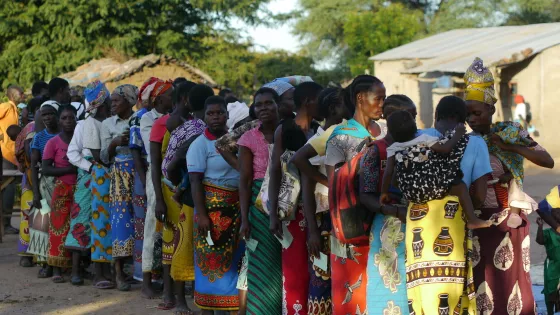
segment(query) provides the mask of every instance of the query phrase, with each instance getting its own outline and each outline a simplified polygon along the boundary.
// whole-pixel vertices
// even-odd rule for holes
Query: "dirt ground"
[[[122,315],[131,314],[172,314],[171,311],[161,311],[156,309],[159,300],[148,300],[141,298],[139,285],[134,285],[132,292],[121,292],[114,290],[96,290],[91,286],[91,282],[86,280],[86,284],[78,288],[68,283],[62,284],[54,284],[49,280],[36,278],[38,268],[21,268],[18,264],[19,258],[17,254],[17,235],[7,235],[0,247],[0,314],[66,314],[70,315],[91,314],[117,314]],[[535,200],[540,201],[554,185],[560,184],[560,160],[557,160],[557,167],[553,170],[545,170],[534,167],[527,168],[525,184],[526,190]],[[542,284],[542,266],[545,257],[544,248],[533,242],[531,250],[532,264],[532,277],[535,284]],[[533,240],[536,232],[536,214],[531,214],[532,234]],[[189,300],[191,307],[193,300]]]

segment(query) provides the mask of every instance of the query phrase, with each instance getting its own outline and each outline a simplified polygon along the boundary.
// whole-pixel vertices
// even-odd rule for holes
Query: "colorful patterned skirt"
[[[331,277],[333,314],[363,314],[367,311],[366,293],[368,281],[367,274],[367,264],[368,260],[369,246],[363,246],[345,245],[347,258],[342,258],[331,253]]]
[[[143,280],[142,261],[142,254],[144,238],[144,229],[147,205],[146,194],[145,188],[139,176],[135,172],[134,180],[134,184],[132,197],[132,201],[134,213],[135,231],[134,238],[135,238],[133,259],[134,263],[134,278],[137,280]]]
[[[327,257],[327,271],[323,270],[313,265],[314,257],[309,256],[308,264],[310,277],[309,286],[308,309],[308,314],[319,315],[329,315],[333,313],[332,308],[331,280],[330,243],[330,238],[332,227],[331,218],[328,211],[316,214],[317,222],[322,242],[322,251]]]
[[[390,216],[385,216],[379,213],[375,215],[370,237],[370,248],[368,260],[368,264],[367,305],[369,314],[403,314],[408,312],[408,303],[406,285],[405,250],[405,239],[406,226],[398,218]]]
[[[179,216],[181,212],[181,208],[172,198],[174,194],[174,189],[170,188],[162,179],[162,192],[164,201],[166,205],[167,210],[166,221],[163,225],[162,241],[163,241],[162,247],[163,259],[163,264],[170,265],[172,261],[175,250],[175,246],[176,240],[179,236],[178,235],[177,225],[179,220]]]
[[[291,245],[286,249],[282,249],[283,294],[283,310],[282,314],[288,315],[303,314],[307,314],[308,308],[307,304],[309,296],[309,291],[310,277],[308,268],[303,267],[308,265],[309,257],[307,246],[307,223],[304,216],[303,207],[300,205],[297,210],[295,219],[291,221],[286,221],[282,222],[293,237]]]
[[[34,256],[26,252],[28,248],[30,240],[30,228],[29,221],[33,200],[33,193],[32,189],[25,184],[26,180],[24,178],[22,185],[22,193],[20,206],[21,208],[19,231],[18,254],[21,256]],[[26,174],[23,176],[26,177]]]
[[[162,269],[162,224],[156,219],[155,214],[156,199],[154,187],[151,174],[151,166],[149,166],[146,175],[146,187],[147,207],[144,225],[144,238],[142,254],[142,272],[160,272]]]
[[[176,281],[191,281],[195,280],[194,259],[193,236],[194,231],[193,230],[194,208],[184,205],[183,204],[179,217],[179,221],[177,227],[178,236],[174,239],[175,251],[172,259],[171,268],[171,277]]]
[[[95,164],[92,169],[92,177],[91,186],[92,200],[91,249],[91,259],[93,262],[108,263],[112,262],[111,223],[109,214],[110,194],[110,176],[105,167],[99,164]]]
[[[40,264],[43,263],[47,263],[49,245],[49,241],[50,209],[38,209],[32,208],[29,219],[30,233],[30,240],[27,252],[36,256],[36,262]],[[43,199],[45,199],[50,206],[54,188],[54,177],[41,176],[39,184],[40,192]]]
[[[209,184],[204,185],[206,200],[206,210],[212,223],[210,232],[214,245],[209,245],[206,239],[207,235],[198,234],[197,214],[195,209],[194,229],[195,259],[195,293],[194,300],[197,307],[204,310],[214,310],[233,311],[239,309],[238,291],[236,287],[238,279],[238,265],[242,258],[245,249],[240,241],[238,232],[241,222],[239,203],[239,196],[237,190],[231,190]]]
[[[249,255],[248,259],[247,282],[248,287],[247,298],[247,313],[252,315],[271,314],[282,314],[283,287],[282,280],[282,248],[280,242],[269,232],[269,216],[257,209],[254,205],[262,185],[262,179],[253,181],[252,194],[252,201],[249,211],[249,221],[251,225],[251,238],[258,242],[255,251],[246,251]]]
[[[72,267],[71,254],[64,246],[70,227],[70,214],[74,199],[74,191],[75,185],[72,185],[65,183],[59,179],[56,179],[52,199],[52,207],[50,216],[49,235],[49,244],[47,264],[51,266],[65,268]]]
[[[124,157],[120,161],[118,155],[111,169],[110,205],[112,236],[113,260],[117,258],[133,256],[135,239],[134,236],[134,216],[132,204],[132,194],[134,182],[133,176],[134,168],[133,161]]]
[[[449,196],[440,200],[432,200],[425,204],[410,204],[407,219],[405,245],[406,243],[406,268],[408,305],[410,313],[423,314],[467,314],[474,315],[476,311],[476,305],[473,279],[472,266],[467,260],[467,253],[472,250],[472,243],[467,234],[463,213],[456,196]]]
[[[65,247],[70,250],[89,251],[91,247],[91,237],[92,203],[91,190],[90,188],[92,176],[84,170],[80,169],[79,168],[76,189],[74,193],[74,202],[71,211],[70,232],[69,232],[65,242]]]

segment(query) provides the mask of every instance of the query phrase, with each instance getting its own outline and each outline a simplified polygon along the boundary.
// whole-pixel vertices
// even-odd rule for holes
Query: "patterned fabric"
[[[557,294],[560,281],[560,235],[553,229],[548,228],[543,231],[544,240],[544,244],[546,251],[547,255],[545,263],[544,278],[544,288],[542,293],[546,295]]]
[[[172,264],[172,261],[175,250],[175,246],[176,240],[175,240],[178,236],[177,225],[179,222],[179,217],[181,212],[181,208],[172,198],[175,192],[175,188],[170,188],[166,183],[162,183],[162,190],[163,198],[167,208],[166,221],[163,225],[163,232],[162,236],[163,246],[162,250],[163,256],[163,264],[167,265]]]
[[[156,220],[155,215],[155,208],[156,198],[151,173],[151,166],[149,166],[146,175],[146,190],[147,206],[144,229],[144,238],[142,254],[142,268],[143,272],[162,271],[162,233],[163,227],[161,223]]]
[[[110,95],[109,91],[104,84],[99,81],[100,80],[95,80],[87,85],[84,91],[85,97],[88,104],[89,104],[86,110],[87,112],[91,113],[103,104]]]
[[[177,150],[193,137],[202,134],[202,133],[206,127],[205,123],[201,120],[197,119],[190,119],[185,122],[180,126],[173,131],[171,135],[165,156],[162,163],[162,170],[164,177],[168,178],[167,169],[168,165],[173,159]]]
[[[282,248],[279,242],[269,231],[269,217],[256,208],[254,205],[262,184],[262,179],[258,179],[253,181],[251,205],[249,209],[249,221],[251,225],[251,238],[257,241],[258,244],[254,252],[249,250],[247,281],[248,286],[247,299],[247,313],[252,315],[269,314],[282,314],[282,265],[281,254]]]
[[[21,209],[19,231],[18,254],[21,256],[33,256],[27,252],[29,246],[30,238],[30,216],[32,212],[33,195],[33,191],[30,186],[24,185],[22,183]]]
[[[92,232],[91,239],[91,258],[92,262],[108,263],[112,261],[112,252],[113,254],[111,234],[112,235],[110,211],[110,185],[111,181],[110,174],[105,167],[99,164],[95,164],[92,170],[91,192],[92,196],[92,221],[91,228]]]
[[[277,81],[281,81],[286,82],[290,84],[295,87],[301,83],[306,82],[313,82],[312,78],[309,76],[294,75],[292,76],[284,77],[275,79],[273,82]]]
[[[408,210],[406,229],[406,274],[408,303],[410,313],[423,314],[476,314],[475,292],[474,288],[472,268],[467,254],[472,251],[472,242],[466,231],[463,211],[456,196],[448,196],[443,199],[430,201],[424,204],[411,203]]]
[[[492,125],[490,134],[495,134],[499,136],[504,143],[519,145],[534,149],[542,149],[530,136],[528,132],[518,123],[514,122],[499,122]],[[505,165],[521,189],[523,188],[524,170],[523,165],[524,157],[519,154],[511,152],[503,151],[491,142],[489,136],[485,134],[484,139],[488,146],[489,153],[499,158],[501,162]]]
[[[237,143],[239,146],[243,146],[247,148],[252,152],[253,158],[253,180],[266,177],[265,175],[270,157],[269,150],[269,144],[259,128],[255,128],[248,131],[240,137]]]
[[[155,102],[156,97],[164,93],[168,90],[174,86],[171,80],[165,81],[155,77],[151,77],[143,84],[139,91],[139,97],[142,103],[143,107],[147,107],[147,105],[151,105]]]
[[[49,140],[45,146],[43,153],[43,160],[49,160],[53,161],[53,166],[56,168],[65,168],[71,166],[67,156],[68,148],[68,143],[64,142],[59,134],[53,138]],[[77,176],[74,172],[69,174],[65,174],[61,176],[58,176],[58,179],[69,185],[76,185]]]
[[[345,248],[347,258],[338,257],[333,253],[331,253],[332,298],[333,314],[363,314],[367,312],[367,297],[366,292],[368,284],[367,269],[369,246],[361,246],[347,245]],[[331,242],[339,242],[332,235]]]
[[[133,256],[134,266],[134,278],[139,280],[142,279],[143,274],[142,269],[142,254],[144,238],[144,230],[147,205],[147,201],[145,187],[137,173],[135,171],[134,178],[134,183],[132,195],[132,203],[134,214],[134,239],[135,239]]]
[[[494,79],[492,74],[488,68],[484,67],[483,62],[478,56],[464,74],[464,79],[466,87],[465,92],[465,100],[468,101],[470,100],[482,102],[493,106],[497,100],[495,96]]]
[[[252,129],[256,128],[260,126],[260,121],[256,120],[253,120],[242,125],[223,136],[218,139],[215,144],[217,149],[227,152],[237,153],[238,149],[238,141],[241,137],[243,135],[248,131]]]
[[[142,155],[147,155],[146,148],[141,136],[140,127],[140,121],[143,115],[149,111],[145,108],[143,108],[133,114],[133,116],[129,122],[130,131],[129,146],[130,149],[138,149],[142,151]]]
[[[37,264],[46,263],[48,254],[49,240],[50,212],[41,212],[41,209],[32,208],[29,218],[30,234],[30,239],[27,251],[30,254],[36,255]],[[53,194],[54,186],[54,177],[41,176],[39,185],[41,196],[46,200],[49,205],[51,204],[51,198]]]
[[[268,88],[275,90],[278,95],[281,96],[287,91],[294,88],[291,84],[285,81],[277,79],[273,81],[265,84],[263,87]]]
[[[405,314],[408,309],[408,304],[406,286],[405,257],[405,244],[404,239],[406,230],[406,226],[397,218],[376,213],[370,235],[370,248],[367,267],[368,280],[367,291],[368,314]],[[379,193],[381,180],[387,160],[382,160],[379,152],[381,148],[375,144],[367,150],[362,159],[360,167],[362,171],[360,178],[362,192],[371,193]]]
[[[55,182],[52,200],[49,229],[49,245],[47,262],[49,266],[65,268],[71,267],[71,254],[64,246],[67,235],[70,229],[70,214],[73,202],[73,197],[75,185],[70,185],[57,178]]]
[[[194,208],[193,208],[184,204],[179,215],[179,220],[177,227],[178,236],[174,238],[174,246],[175,250],[171,264],[171,277],[176,281],[195,281],[194,257],[193,238],[194,233],[193,229],[194,221]]]
[[[310,278],[309,269],[301,267],[308,265],[309,257],[306,240],[307,238],[307,224],[304,214],[302,205],[299,205],[294,220],[282,222],[293,237],[291,245],[286,249],[282,249],[283,294],[282,313],[286,315],[307,314],[308,306]]]
[[[123,257],[133,256],[135,239],[134,236],[134,212],[132,204],[132,194],[134,182],[133,173],[133,160],[116,161],[111,168],[110,179],[110,202],[109,206],[111,217],[113,259]]]
[[[71,211],[70,232],[69,232],[65,242],[65,247],[74,250],[90,250],[91,246],[91,231],[92,209],[92,197],[90,188],[91,184],[92,176],[82,169],[78,169],[78,179],[75,192],[74,193],[74,200]]]
[[[560,185],[558,185],[551,189],[548,195],[539,204],[539,211],[542,211],[551,214],[552,209],[555,208],[560,208]]]
[[[408,201],[420,204],[425,203],[430,200],[442,199],[448,194],[451,187],[455,182],[460,181],[462,177],[462,173],[460,169],[460,164],[469,140],[469,135],[464,135],[454,147],[449,154],[440,154],[431,150],[425,143],[414,145],[395,154],[395,164],[398,186],[404,196]],[[442,144],[450,140],[454,133],[450,132],[438,141]]]
[[[223,188],[206,183],[204,187],[207,213],[212,223],[210,234],[214,243],[213,247],[207,243],[206,236],[198,233],[197,212],[195,208],[194,232],[195,263],[195,288],[194,299],[196,306],[204,310],[238,310],[239,306],[238,293],[236,286],[238,278],[237,267],[242,257],[245,248],[241,246],[238,232],[241,222],[239,207],[239,197],[237,191]]]
[[[351,136],[355,138],[359,138],[364,139],[370,136],[369,131],[365,127],[360,124],[354,119],[351,119],[347,121],[346,125],[341,124],[336,127],[330,136],[328,141],[339,135],[347,135]]]
[[[136,86],[129,84],[125,84],[119,86],[114,89],[112,94],[118,95],[122,97],[132,106],[136,104],[138,97],[138,89]]]
[[[309,255],[308,260],[308,266],[310,278],[309,283],[309,293],[307,303],[307,314],[320,315],[328,315],[332,314],[331,279],[331,264],[330,259],[331,255],[330,246],[330,239],[332,227],[331,218],[329,212],[323,212],[315,215],[322,242],[322,251],[327,257],[327,269],[326,271],[314,266],[314,257]]]
[[[496,313],[503,310],[503,314],[536,314],[530,274],[530,224],[526,215],[523,211],[518,214],[524,222],[517,228],[510,228],[507,224],[510,214],[508,204],[508,188],[497,183],[488,185],[487,197],[479,217],[484,220],[492,220],[494,226],[484,229],[474,230],[472,261],[477,298],[476,299],[477,313],[482,314]],[[497,179],[506,172],[498,157],[490,155],[493,172],[489,176],[489,180]]]
[[[34,133],[35,127],[35,122],[30,122],[25,126],[17,137],[15,143],[15,153],[18,169],[20,172],[24,173],[28,171],[30,162],[28,152],[25,152],[25,142],[28,138],[28,134]]]

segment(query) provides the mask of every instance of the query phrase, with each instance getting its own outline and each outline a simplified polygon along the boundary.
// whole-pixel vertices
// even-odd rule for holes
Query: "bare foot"
[[[470,229],[476,229],[487,228],[491,226],[492,225],[492,221],[490,220],[482,220],[478,218],[473,218],[475,219],[470,220],[467,223],[467,228]]]
[[[180,301],[178,301],[176,308],[174,312],[175,315],[192,315],[194,314],[192,310],[187,306],[189,305],[184,304]],[[179,300],[181,300],[180,298]]]
[[[141,294],[143,298],[148,299],[153,299],[157,298],[161,296],[161,294],[156,292],[150,284],[146,285],[143,284],[141,290]]]

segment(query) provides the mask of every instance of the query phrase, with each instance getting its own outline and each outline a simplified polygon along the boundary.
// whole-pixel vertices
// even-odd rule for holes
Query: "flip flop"
[[[113,289],[115,288],[115,284],[113,282],[105,280],[103,280],[94,284],[94,287],[97,289],[103,289],[101,290],[108,289]]]
[[[62,276],[58,275],[57,276],[53,276],[52,279],[53,282],[58,284],[59,283],[64,283],[65,281],[65,280]]]
[[[76,286],[83,285],[84,281],[81,277],[77,276],[73,276],[72,278],[71,276],[71,284]]]
[[[172,302],[164,302],[159,304],[158,303],[157,309],[162,310],[170,310],[175,308],[176,307],[176,303]]]

